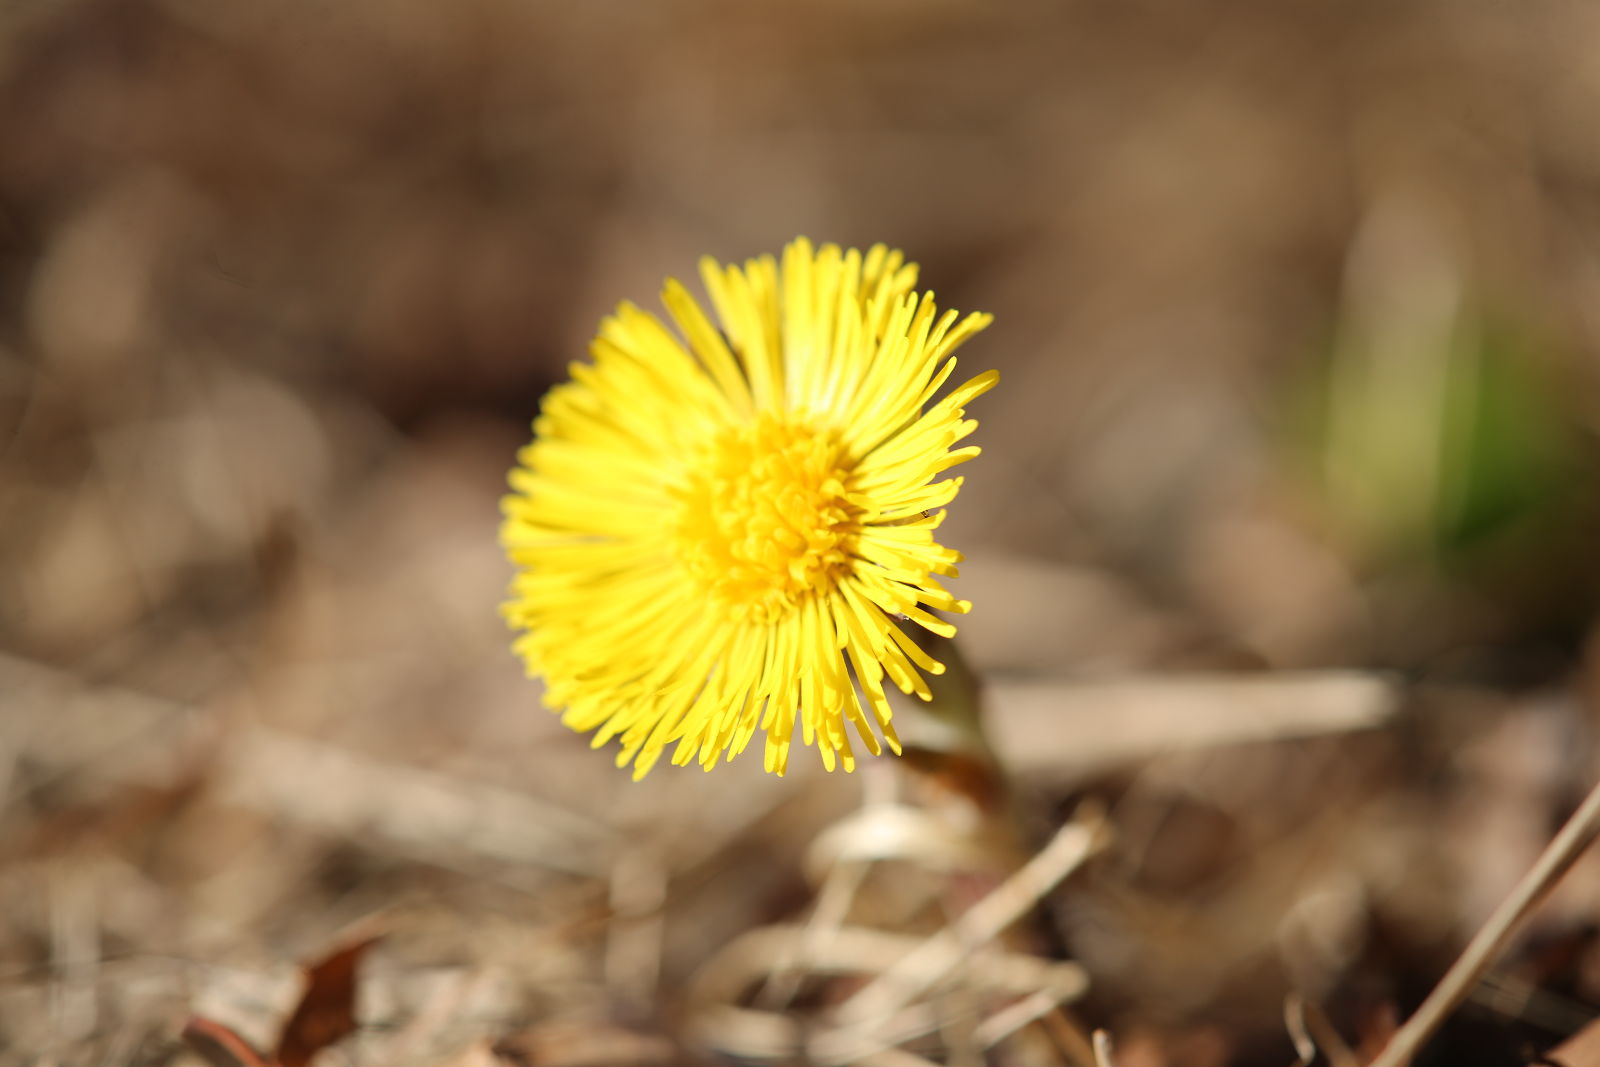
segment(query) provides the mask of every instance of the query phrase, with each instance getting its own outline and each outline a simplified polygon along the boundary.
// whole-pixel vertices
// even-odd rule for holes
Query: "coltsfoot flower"
[[[991,321],[987,314],[937,313],[932,295],[914,292],[918,267],[880,244],[863,253],[801,240],[739,268],[702,259],[699,270],[719,323],[715,324],[680,282],[668,279],[661,298],[682,339],[655,317],[626,302],[603,321],[587,362],[548,394],[511,479],[500,538],[517,570],[503,614],[519,634],[512,647],[546,684],[545,700],[576,731],[592,731],[595,748],[620,735],[618,763],[642,777],[672,743],[676,765],[698,759],[707,768],[744,750],[758,729],[766,735],[766,770],[784,773],[796,721],[829,770],[856,765],[846,721],[872,754],[899,749],[883,681],[929,700],[923,674],[944,670],[901,629],[908,622],[949,637],[955,628],[928,610],[964,614],[971,606],[946,592],[937,577],[954,576],[961,556],[934,538],[962,479],[937,477],[980,451],[955,445],[975,429],[963,407],[998,382],[998,372],[983,373],[933,401],[956,367],[951,351]]]

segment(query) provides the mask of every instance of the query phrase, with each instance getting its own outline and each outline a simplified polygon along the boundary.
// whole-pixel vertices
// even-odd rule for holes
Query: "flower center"
[[[828,589],[852,564],[852,550],[862,509],[849,500],[845,485],[850,472],[841,465],[841,449],[834,437],[801,421],[784,421],[764,413],[754,424],[730,428],[717,437],[701,456],[678,493],[680,509],[675,529],[676,550],[687,571],[736,617],[772,622],[807,594]]]

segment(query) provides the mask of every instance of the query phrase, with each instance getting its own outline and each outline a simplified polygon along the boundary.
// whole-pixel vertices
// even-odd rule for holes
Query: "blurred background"
[[[1322,1062],[1361,1063],[1419,1000],[1600,772],[1594,629],[1600,344],[1600,8],[1578,2],[1024,0],[544,5],[523,0],[207,3],[196,0],[13,0],[0,15],[0,1063],[201,1064],[177,1034],[190,1013],[270,1049],[304,986],[299,970],[378,923],[355,987],[357,1032],[317,1062],[472,1066],[746,1062],[1092,1064],[1085,1034],[1108,1027],[1122,1067],[1293,1063],[1295,1030],[1310,1031]],[[970,373],[999,366],[1003,384],[975,408],[984,449],[944,530],[965,553],[963,648],[985,682],[997,769],[944,751],[831,778],[805,760],[782,781],[746,758],[711,775],[663,768],[636,786],[538,705],[495,611],[510,572],[495,542],[498,495],[537,404],[621,298],[652,307],[663,276],[778,249],[793,236],[904,248],[942,304],[997,317],[960,355]],[[1600,864],[1586,861],[1457,1014],[1421,1063],[1529,1063],[1600,1015]],[[909,947],[937,937],[1072,818],[1097,844],[1026,898],[988,963],[956,966],[905,995],[896,1026],[862,1024],[860,995]]]

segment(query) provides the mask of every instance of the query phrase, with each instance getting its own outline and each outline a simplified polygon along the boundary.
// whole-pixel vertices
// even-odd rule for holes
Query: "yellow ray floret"
[[[947,637],[955,628],[927,609],[963,614],[971,606],[947,593],[937,577],[955,575],[960,555],[934,539],[962,479],[939,476],[979,450],[956,446],[977,424],[964,418],[965,404],[997,384],[998,372],[981,374],[934,400],[955,369],[952,350],[991,321],[987,314],[937,313],[931,294],[915,293],[917,267],[881,245],[863,253],[799,239],[776,261],[768,255],[737,267],[701,260],[701,275],[716,322],[676,280],[668,280],[661,298],[675,329],[626,302],[603,322],[587,362],[548,394],[511,479],[500,538],[517,570],[503,614],[519,634],[513,648],[546,683],[546,700],[574,730],[592,731],[596,748],[620,736],[619,767],[632,762],[639,778],[673,745],[673,763],[713,765],[744,750],[758,730],[766,735],[766,769],[784,773],[796,721],[827,767],[856,765],[846,722],[869,752],[899,751],[883,681],[928,699],[923,674],[944,671],[900,627],[906,621]]]

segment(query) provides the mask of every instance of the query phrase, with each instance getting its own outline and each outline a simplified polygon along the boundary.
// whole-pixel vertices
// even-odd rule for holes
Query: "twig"
[[[1370,1067],[1406,1067],[1454,1008],[1469,995],[1476,983],[1531,912],[1600,833],[1600,785],[1596,785],[1532,867],[1490,917],[1419,1008],[1394,1035]]]
[[[1008,1005],[984,1018],[975,1029],[975,1039],[985,1051],[1013,1034],[1059,1008],[1060,998],[1053,990],[1040,990]]]
[[[1304,999],[1297,993],[1291,993],[1285,998],[1284,1011],[1284,1022],[1297,1056],[1295,1067],[1310,1067],[1317,1055],[1317,1048],[1308,1031]]]
[[[1071,1014],[1059,1007],[1042,1018],[1043,1027],[1058,1049],[1073,1067],[1097,1067],[1093,1045],[1090,1035]]]
[[[1361,1067],[1360,1060],[1345,1041],[1319,1004],[1302,1001],[1301,1006],[1308,1033],[1331,1067]]]
[[[1113,1042],[1108,1032],[1103,1029],[1096,1029],[1092,1036],[1093,1048],[1097,1067],[1116,1067],[1113,1055]]]

